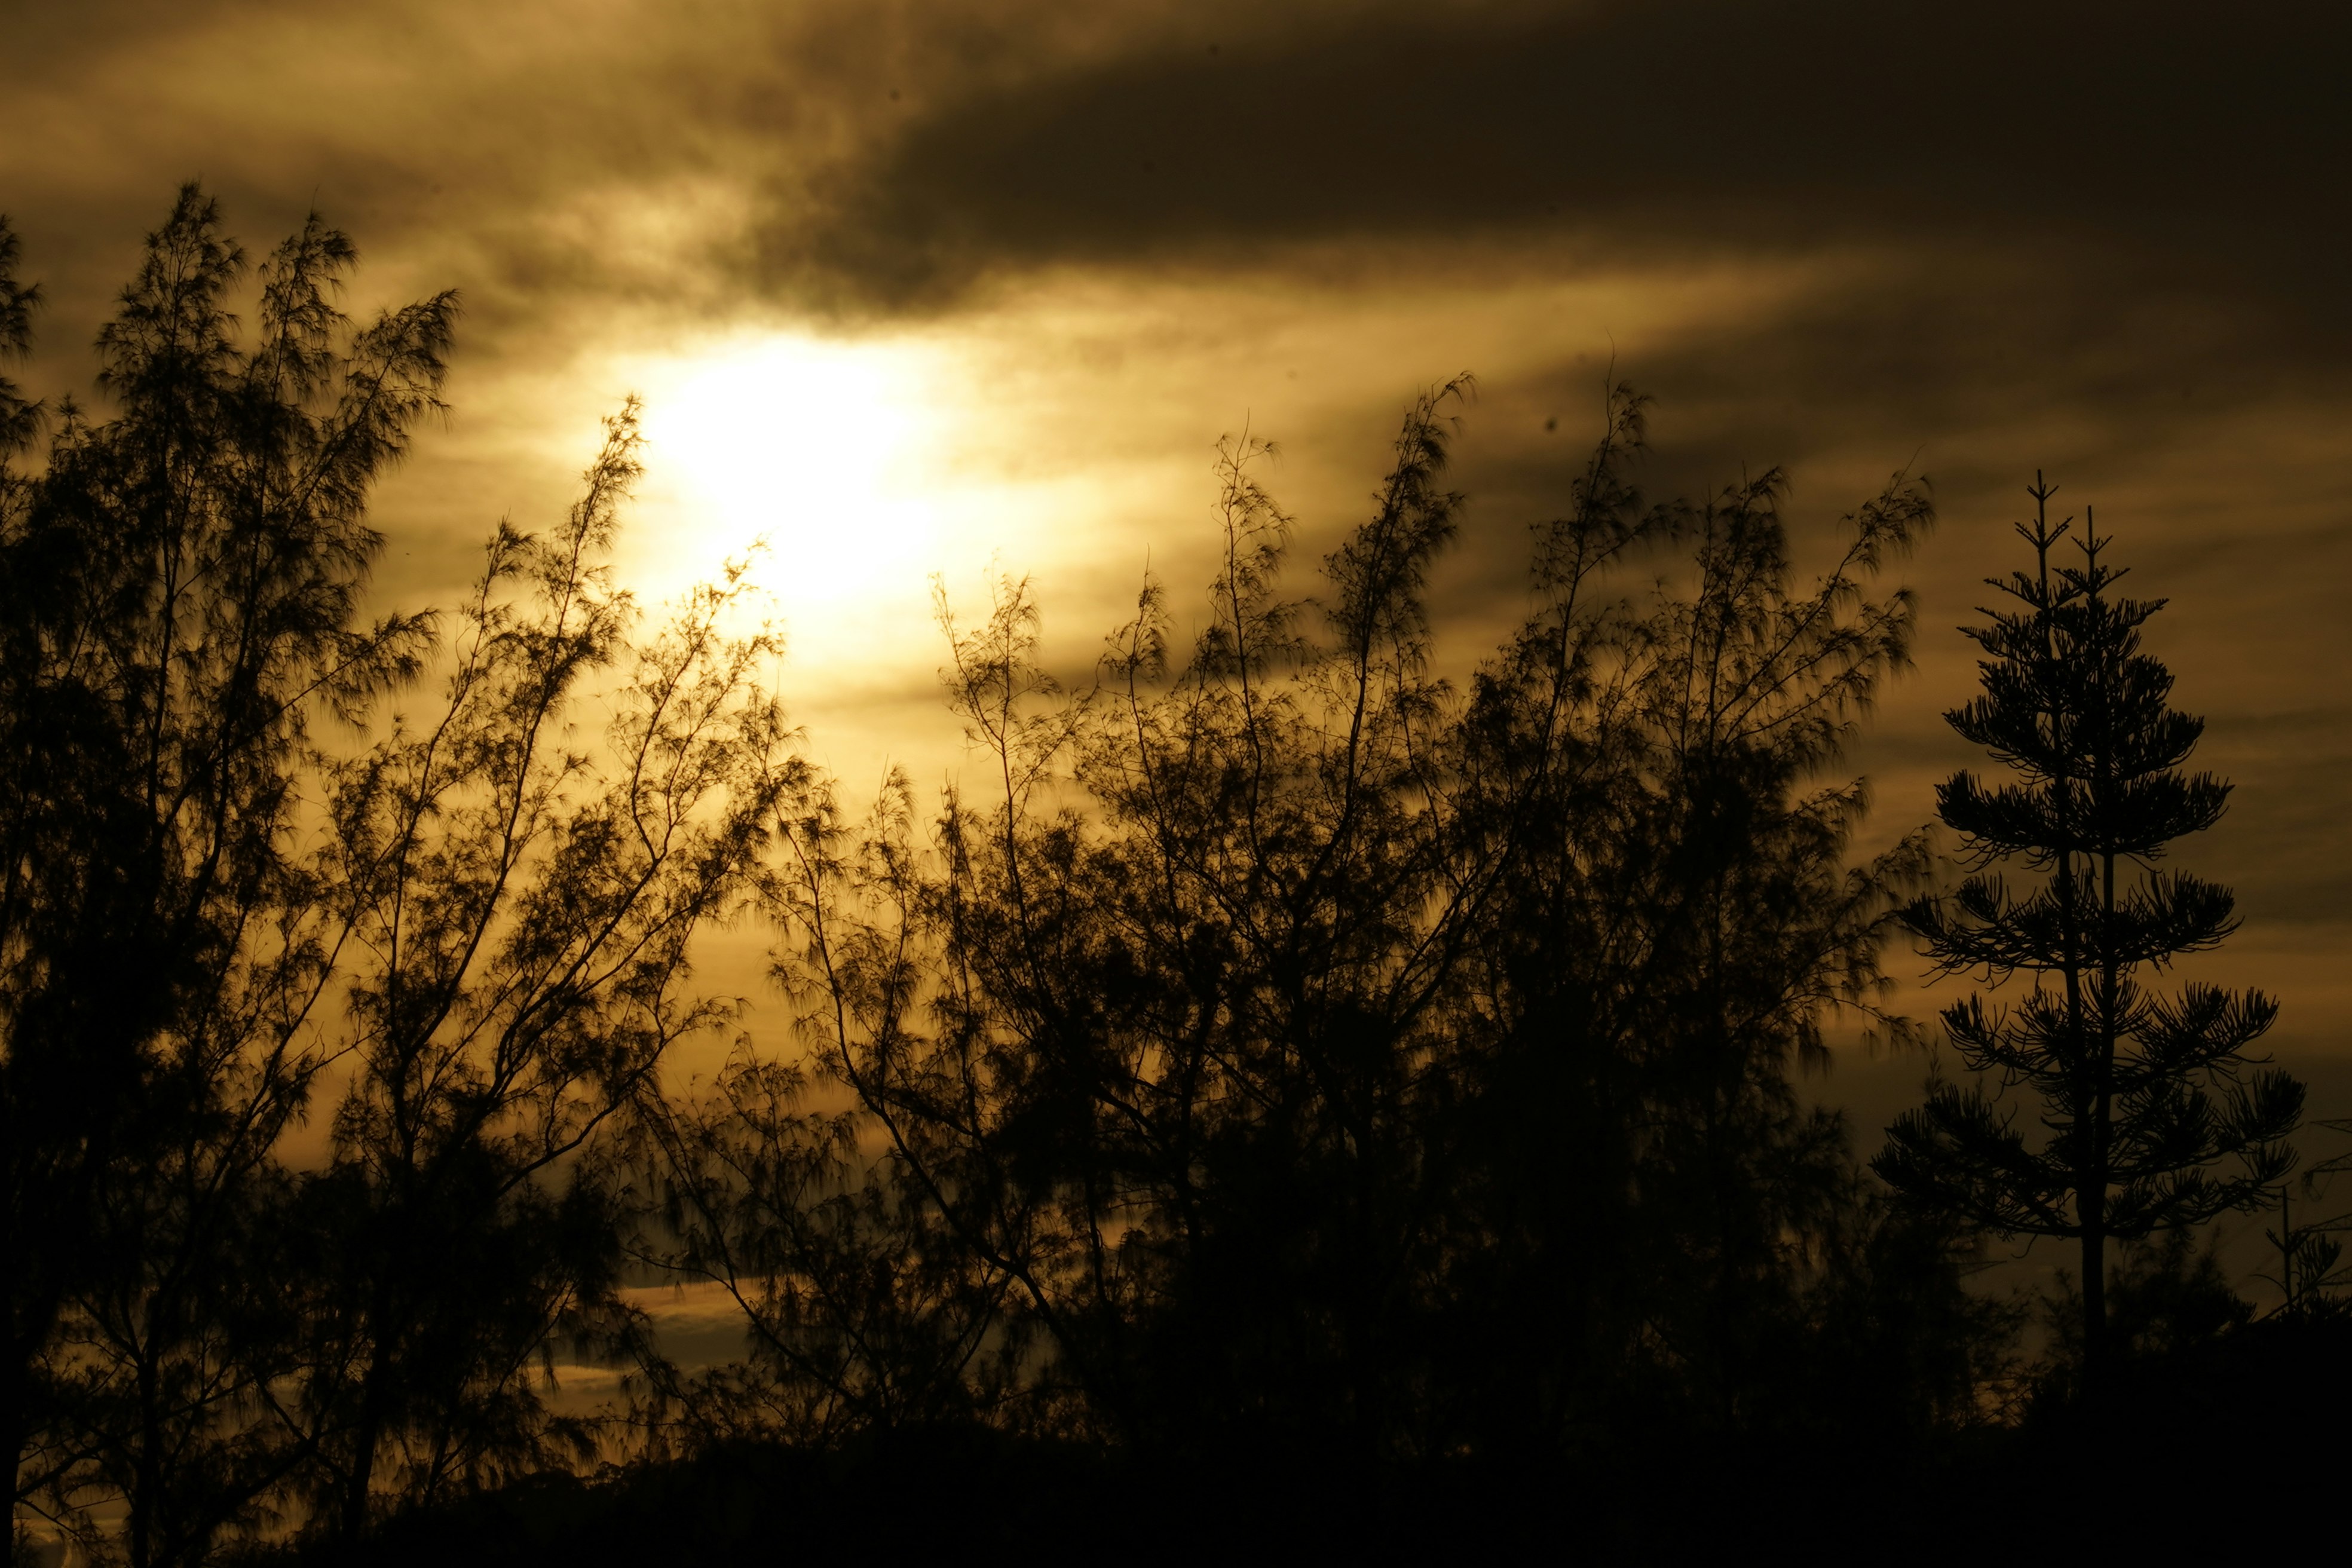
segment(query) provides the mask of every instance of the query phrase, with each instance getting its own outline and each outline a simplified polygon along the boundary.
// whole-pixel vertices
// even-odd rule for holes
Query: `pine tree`
[[[2189,874],[2154,868],[2174,840],[2210,827],[2221,816],[2231,786],[2210,773],[2180,771],[2202,734],[2202,721],[2170,708],[2171,672],[2141,649],[2141,628],[2166,601],[2124,598],[2087,510],[2076,565],[2053,566],[2052,556],[2072,522],[2048,523],[2049,487],[2037,476],[2035,521],[2017,527],[2035,553],[2035,572],[1990,581],[2021,607],[1985,611],[1991,624],[1966,630],[1983,650],[1981,695],[1946,717],[1956,731],[2011,770],[2015,782],[1990,785],[1964,770],[1938,787],[1939,818],[1960,837],[1974,870],[1953,894],[1916,900],[1906,915],[1942,973],[1980,972],[1993,986],[2025,974],[2032,989],[2006,1008],[1976,994],[1944,1010],[1943,1023],[1976,1084],[1931,1083],[1927,1102],[1897,1121],[1873,1169],[1906,1197],[2007,1234],[2079,1241],[2084,1378],[2095,1380],[2106,1341],[2105,1244],[2178,1229],[2260,1204],[2294,1160],[2284,1142],[2302,1111],[2303,1086],[2247,1054],[2277,1016],[2272,998],[2192,981],[2169,994],[2142,984],[2182,955],[2216,947],[2239,924],[2230,890]],[[2032,1147],[2006,1099],[2020,1089],[2037,1103],[2048,1136]],[[2012,889],[1995,868],[2021,867],[2045,879],[2031,889]]]

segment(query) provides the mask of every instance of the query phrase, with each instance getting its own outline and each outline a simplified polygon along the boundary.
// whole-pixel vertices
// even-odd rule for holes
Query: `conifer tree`
[[[1984,612],[1991,624],[1966,630],[1983,650],[1981,693],[1947,721],[2014,773],[2014,783],[1989,784],[1963,770],[1938,787],[1939,818],[1960,837],[1974,870],[1951,895],[1917,900],[1906,915],[1942,973],[1980,972],[1993,985],[2023,974],[2032,988],[2012,1006],[1973,995],[1944,1010],[1943,1022],[1975,1084],[1932,1083],[1927,1103],[1898,1120],[1872,1168],[1910,1199],[2012,1236],[2068,1237],[2079,1242],[2084,1380],[2095,1381],[2106,1342],[2105,1244],[2178,1229],[2260,1204],[2293,1162],[2285,1140],[2302,1111],[2303,1086],[2247,1055],[2278,1011],[2269,996],[2193,981],[2168,994],[2143,983],[2182,955],[2216,947],[2239,924],[2230,890],[2188,873],[2154,868],[2174,841],[2214,825],[2231,787],[2211,773],[2180,771],[2202,734],[2202,721],[2169,707],[2172,674],[2141,647],[2141,628],[2166,601],[2126,598],[2087,510],[2076,565],[2053,564],[2072,520],[2048,523],[2049,487],[2037,476],[2035,521],[2017,527],[2035,553],[2034,572],[1990,581],[2019,607]],[[2032,1145],[2006,1097],[2021,1089],[2049,1135]],[[2041,875],[2041,886],[2015,889],[1998,872],[2005,865]]]

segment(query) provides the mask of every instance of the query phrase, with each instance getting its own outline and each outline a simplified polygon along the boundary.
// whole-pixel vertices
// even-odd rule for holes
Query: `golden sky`
[[[1958,625],[2018,554],[2008,527],[2037,468],[2098,509],[2143,593],[2175,600],[2150,637],[2211,727],[2202,760],[2239,784],[2232,816],[2183,862],[2235,884],[2249,923],[2222,966],[2286,1002],[2276,1044],[2336,1115],[2352,1109],[2352,292],[2344,288],[2352,102],[2338,76],[2352,28],[2343,7],[1850,0],[1471,3],[541,0],[298,5],[253,0],[0,2],[0,195],[48,298],[32,390],[87,389],[88,341],[179,180],[202,177],[258,253],[316,205],[362,247],[362,307],[454,285],[466,299],[453,412],[382,494],[388,599],[447,603],[491,522],[551,520],[605,413],[631,390],[646,395],[650,466],[622,566],[656,597],[766,537],[761,575],[792,636],[787,700],[854,795],[892,758],[935,783],[957,766],[957,733],[937,700],[929,576],[976,602],[991,563],[1036,577],[1054,656],[1080,675],[1148,563],[1178,591],[1206,578],[1213,444],[1245,423],[1286,449],[1273,478],[1312,561],[1362,505],[1399,408],[1417,390],[1467,368],[1480,376],[1457,467],[1474,506],[1436,604],[1462,661],[1516,614],[1524,525],[1559,505],[1610,366],[1658,396],[1652,490],[1697,489],[1784,462],[1814,538],[1897,467],[1932,475],[1945,521],[1906,572],[1924,599],[1918,669],[1892,690],[1863,752],[1888,836],[1927,817],[1933,778],[1970,759],[1937,719],[1974,679]]]

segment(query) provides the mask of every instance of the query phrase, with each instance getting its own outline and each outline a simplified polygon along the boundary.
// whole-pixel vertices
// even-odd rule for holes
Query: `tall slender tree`
[[[353,718],[373,696],[414,670],[427,628],[422,616],[359,623],[356,611],[382,539],[365,517],[369,489],[438,401],[457,304],[446,293],[355,323],[334,302],[356,257],[350,239],[314,216],[260,268],[257,333],[242,340],[232,307],[247,265],[211,197],[184,187],[97,344],[112,416],[93,420],[64,404],[36,468],[0,479],[0,1134],[8,1345],[0,1359],[0,1411],[21,1500],[98,1465],[121,1487],[160,1495],[159,1461],[220,1407],[224,1387],[194,1298],[236,1274],[219,1268],[276,1132],[296,1112],[308,1075],[302,1026],[324,980],[321,910],[290,851],[310,720],[321,709]],[[16,247],[0,236],[0,349],[23,347],[30,292],[8,276]],[[31,405],[0,384],[0,458],[39,435]],[[134,1562],[172,1555],[139,1502],[127,1532]],[[92,1430],[93,1393],[124,1399],[125,1420]]]
[[[2106,1247],[2256,1205],[2290,1166],[2303,1086],[2247,1055],[2278,1011],[2269,996],[2192,981],[2168,994],[2143,983],[2183,955],[2216,947],[2239,923],[2229,889],[2189,874],[2154,867],[2175,840],[2210,827],[2221,816],[2231,786],[2210,773],[2180,771],[2202,734],[2202,721],[2170,707],[2171,672],[2141,647],[2141,629],[2166,601],[2126,598],[2087,510],[2074,565],[2052,562],[2073,522],[2049,523],[2050,487],[2036,475],[2034,520],[2017,528],[2034,553],[2034,570],[1990,582],[2016,603],[1966,633],[1983,648],[1981,693],[1947,721],[2016,775],[1994,785],[1964,770],[1938,787],[1939,817],[1959,836],[1974,868],[1954,893],[1917,900],[1906,917],[1944,973],[1979,973],[1995,984],[2023,974],[2032,989],[2005,1008],[1975,994],[1943,1010],[1944,1026],[1976,1082],[1933,1084],[1927,1103],[1897,1121],[1872,1168],[1905,1195],[2006,1234],[2071,1238],[2079,1243],[2084,1378],[2094,1384],[2107,1355]],[[2021,1089],[2037,1105],[2047,1136],[2031,1143],[2006,1096]],[[2039,886],[2013,889],[1996,869],[2006,865],[2041,876]]]
[[[761,673],[778,645],[767,631],[728,635],[747,592],[740,569],[691,593],[656,636],[632,637],[633,602],[601,564],[637,468],[636,404],[615,416],[563,526],[542,537],[499,526],[448,652],[446,700],[429,722],[393,731],[329,775],[331,837],[320,866],[352,933],[342,1021],[353,1073],[333,1119],[333,1160],[307,1185],[318,1301],[298,1424],[315,1439],[319,1517],[355,1534],[385,1500],[419,1501],[550,1458],[548,1410],[532,1375],[559,1333],[609,1346],[633,1325],[614,1293],[619,1258],[612,1198],[586,1158],[605,1126],[633,1100],[658,1094],[658,1068],[671,1044],[728,1017],[724,1004],[689,991],[693,937],[736,907],[761,855],[764,822],[802,774]],[[571,721],[601,674],[616,666],[603,746],[575,745]]]
[[[1793,1378],[1825,1252],[1853,1213],[1854,1170],[1838,1112],[1803,1104],[1794,1079],[1801,1063],[1825,1063],[1824,1022],[1843,1008],[1886,1029],[1878,954],[1927,864],[1922,834],[1864,861],[1850,853],[1869,799],[1864,780],[1823,781],[1888,675],[1906,663],[1915,612],[1907,590],[1874,594],[1874,581],[1933,521],[1927,487],[1904,474],[1853,514],[1832,570],[1808,585],[1796,574],[1784,512],[1787,477],[1777,468],[1707,500],[1638,511],[1622,470],[1642,442],[1642,406],[1622,397],[1569,515],[1538,533],[1538,611],[1479,679],[1463,759],[1498,883],[1477,941],[1465,1024],[1468,1130],[1459,1224],[1472,1237],[1462,1309],[1487,1323],[1479,1342],[1512,1336],[1513,1353],[1465,1357],[1485,1426],[1518,1435],[1564,1430],[1608,1398],[1613,1420],[1735,1426],[1803,1418]],[[1638,531],[1688,550],[1687,595],[1661,591],[1650,614],[1634,618],[1612,603],[1600,570],[1635,536]]]

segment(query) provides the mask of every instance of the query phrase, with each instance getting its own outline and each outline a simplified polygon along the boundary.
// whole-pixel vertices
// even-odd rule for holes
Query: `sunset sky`
[[[1927,818],[1934,778],[1971,758],[1938,719],[1975,679],[1959,626],[2020,552],[2009,530],[2037,468],[2098,510],[2142,593],[2174,600],[2149,637],[2210,729],[2200,761],[2237,782],[2232,815],[2182,862],[2235,885],[2248,924],[2213,970],[2281,995],[2278,1056],[2312,1078],[2321,1114],[2352,1115],[2352,423],[2349,12],[2341,6],[1682,0],[1619,4],[949,0],[468,0],[324,6],[239,0],[0,4],[0,195],[47,300],[30,390],[88,394],[89,339],[180,180],[202,178],[257,258],[315,205],[362,247],[361,309],[454,286],[466,301],[449,419],[381,493],[386,603],[449,603],[495,520],[552,521],[610,408],[646,396],[649,469],[621,552],[624,576],[658,599],[766,537],[759,569],[792,639],[784,692],[816,755],[861,796],[892,758],[934,785],[959,765],[957,731],[939,702],[929,577],[975,605],[991,566],[1034,575],[1054,659],[1079,678],[1150,564],[1184,609],[1207,575],[1214,442],[1244,426],[1284,447],[1269,482],[1300,521],[1304,568],[1360,513],[1405,401],[1461,370],[1477,374],[1455,474],[1473,506],[1435,595],[1449,648],[1465,665],[1518,614],[1525,525],[1561,506],[1611,368],[1657,397],[1647,489],[1693,492],[1785,463],[1810,545],[1897,468],[1932,476],[1943,522],[1902,574],[1922,595],[1918,668],[1892,689],[1860,754],[1887,837]],[[1914,1063],[1850,1066],[1856,1104],[1891,1108],[1916,1086]]]

